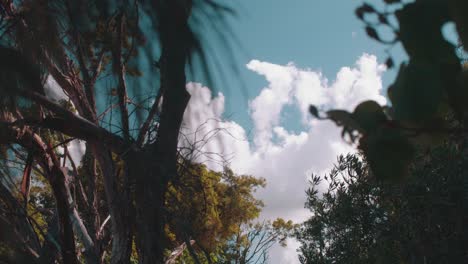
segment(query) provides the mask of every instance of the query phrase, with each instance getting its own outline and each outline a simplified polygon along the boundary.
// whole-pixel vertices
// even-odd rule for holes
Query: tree
[[[463,227],[468,211],[465,205],[468,192],[465,170],[467,163],[466,154],[466,144],[460,145],[450,142],[428,153],[418,153],[418,162],[412,164],[408,180],[398,185],[377,180],[371,174],[368,163],[356,155],[340,156],[334,169],[327,175],[323,177],[314,176],[307,194],[308,198],[305,206],[311,210],[312,215],[297,232],[297,238],[301,242],[300,255],[301,263],[463,263],[468,259],[466,243],[468,234]],[[322,194],[318,192],[319,185],[324,179],[328,184],[328,189]]]
[[[442,34],[442,28],[446,23],[454,22],[465,52],[468,44],[466,12],[466,1],[445,1],[441,0],[427,1],[420,0],[413,3],[403,3],[399,1],[385,1],[387,7],[385,11],[380,11],[369,4],[364,4],[356,10],[356,16],[366,24],[366,31],[369,36],[379,42],[391,46],[401,42],[409,57],[409,62],[401,64],[396,80],[388,89],[388,96],[392,105],[383,107],[372,101],[366,101],[358,105],[352,113],[341,110],[333,110],[326,112],[324,117],[313,105],[310,109],[310,113],[319,118],[330,119],[343,128],[343,136],[354,142],[358,141],[359,149],[364,153],[375,176],[383,180],[399,181],[408,176],[409,166],[416,153],[416,149],[423,147],[434,147],[447,138],[464,134],[467,117],[468,87],[467,70],[462,68],[461,60],[457,55],[457,47],[446,40]],[[378,30],[383,27],[389,29],[393,34],[394,39],[386,39]],[[393,61],[390,57],[387,61],[387,67],[393,67]],[[396,19],[400,25],[393,25],[392,18]],[[454,126],[455,122],[463,125]]]
[[[245,175],[236,175],[227,167],[222,173],[208,170],[204,165],[184,162],[181,166],[178,181],[172,182],[166,195],[166,201],[168,213],[168,224],[167,229],[171,235],[171,244],[175,246],[185,243],[192,258],[206,259],[207,263],[213,263],[213,259],[217,259],[218,250],[230,240],[232,236],[240,231],[240,226],[250,222],[257,218],[264,204],[253,196],[257,188],[265,186],[265,180]],[[192,249],[191,240],[195,241]]]
[[[0,58],[0,142],[5,149],[2,159],[8,160],[21,152],[25,153],[22,176],[23,195],[27,202],[30,183],[37,174],[30,172],[35,171],[44,176],[46,185],[50,187],[57,210],[58,240],[61,261],[65,263],[77,263],[77,247],[81,247],[87,263],[100,263],[108,252],[112,263],[129,263],[133,245],[136,245],[140,263],[162,263],[164,258],[166,214],[165,209],[165,194],[170,182],[177,179],[177,150],[179,131],[184,111],[190,97],[185,88],[186,82],[185,69],[193,53],[204,54],[202,43],[188,23],[188,18],[196,16],[198,22],[203,23],[203,15],[227,13],[231,10],[212,1],[145,1],[76,1],[64,0],[14,1],[0,1]],[[152,49],[145,45],[145,35],[148,31],[156,35],[161,55],[158,63],[159,77],[157,92],[153,87],[132,87],[127,85],[127,79],[140,76],[139,54]],[[72,139],[80,139],[86,143],[86,160],[79,169],[77,165],[70,172],[65,165],[69,159],[66,145]],[[58,103],[45,96],[44,82],[53,79],[66,95],[66,103]],[[19,216],[25,227],[20,229],[31,237],[34,233],[29,215],[24,212]],[[149,92],[156,98],[147,110],[135,94]],[[21,248],[30,248],[40,253],[47,243],[39,244],[30,240],[19,243]],[[39,262],[45,255],[29,250],[22,252]],[[104,87],[106,75],[114,82],[116,88]],[[154,27],[140,24],[142,16],[151,21]],[[15,202],[11,195],[4,198],[12,209]],[[57,257],[52,253],[44,263],[53,263]],[[57,150],[58,146],[66,148],[64,156]],[[111,118],[115,107],[118,122]],[[7,189],[5,195],[14,194],[13,188]],[[110,235],[106,233],[110,218]],[[101,94],[107,94],[109,98],[101,98]],[[130,126],[136,122],[136,130]]]

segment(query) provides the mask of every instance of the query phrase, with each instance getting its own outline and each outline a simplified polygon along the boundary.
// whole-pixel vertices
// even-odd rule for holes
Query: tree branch
[[[118,86],[117,90],[119,103],[120,112],[122,127],[123,135],[125,140],[128,141],[130,140],[129,122],[128,118],[129,118],[128,110],[126,105],[127,101],[127,91],[125,77],[125,66],[122,61],[122,44],[124,36],[123,35],[123,31],[125,16],[122,12],[117,18],[117,35],[115,44],[113,51],[113,65],[115,73],[118,74]]]
[[[25,91],[23,95],[43,106],[57,115],[59,117],[46,117],[43,121],[36,124],[65,134],[83,140],[103,143],[112,150],[120,154],[128,151],[132,146],[124,142],[122,138],[91,122],[75,114],[43,96],[35,92]]]
[[[151,123],[154,119],[155,116],[159,114],[159,107],[160,101],[162,97],[162,91],[163,90],[159,89],[156,99],[152,106],[148,115],[145,121],[140,130],[137,140],[136,145],[140,147],[141,146],[143,145],[146,136],[150,127]]]
[[[76,49],[78,62],[83,79],[86,97],[90,107],[90,111],[93,115],[94,119],[96,115],[96,106],[94,92],[94,79],[90,75],[88,70],[83,52],[83,48],[81,44],[81,39],[76,24],[76,19],[73,11],[70,6],[70,0],[66,0],[66,7],[69,18],[72,25],[73,38],[76,43]]]

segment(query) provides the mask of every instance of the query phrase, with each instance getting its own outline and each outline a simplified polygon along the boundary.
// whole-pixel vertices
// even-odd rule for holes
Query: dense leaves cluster
[[[418,155],[419,161],[412,165],[410,171],[411,176],[404,183],[397,185],[379,181],[370,175],[368,164],[356,155],[340,156],[334,169],[324,177],[315,176],[307,193],[308,197],[306,207],[311,210],[312,216],[298,231],[297,236],[302,245],[300,249],[300,259],[302,263],[459,263],[464,263],[468,258],[468,233],[464,227],[468,214],[468,169],[467,148],[451,144],[445,144],[429,153]],[[319,193],[325,187],[325,192]]]
[[[240,226],[257,218],[263,204],[253,196],[256,189],[265,185],[265,180],[244,175],[240,176],[234,174],[230,169],[226,168],[223,173],[211,171],[201,164],[195,164],[182,168],[181,177],[169,187],[166,197],[166,204],[168,212],[168,228],[173,235],[172,240],[175,245],[195,239],[196,246],[205,252],[214,253],[220,245],[224,244],[235,234],[241,231]]]

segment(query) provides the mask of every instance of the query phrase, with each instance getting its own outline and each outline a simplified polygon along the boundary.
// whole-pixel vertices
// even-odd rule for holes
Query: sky
[[[235,58],[233,65],[236,71],[224,73],[222,81],[210,83],[193,77],[186,87],[192,96],[186,111],[182,133],[187,135],[187,141],[197,141],[205,136],[210,139],[208,144],[199,145],[202,152],[222,154],[226,160],[221,160],[218,155],[199,155],[199,161],[207,163],[211,169],[220,169],[220,162],[227,161],[235,172],[266,178],[267,186],[255,195],[266,203],[260,219],[272,219],[280,217],[299,223],[307,219],[311,213],[304,208],[309,177],[313,174],[322,175],[331,169],[338,155],[353,152],[353,148],[340,139],[340,131],[332,122],[313,120],[308,112],[308,105],[313,104],[324,110],[337,108],[351,110],[360,102],[371,99],[383,104],[387,103],[385,91],[396,75],[396,70],[386,70],[384,62],[388,57],[384,46],[367,37],[362,23],[354,16],[354,10],[362,1],[334,0],[241,0],[237,8],[239,16],[231,21],[232,31],[239,44],[229,47]],[[299,244],[291,239],[285,249],[275,245],[270,252],[270,264],[299,263],[296,250]],[[407,57],[399,45],[389,51],[397,65]],[[212,50],[222,58],[225,47]]]

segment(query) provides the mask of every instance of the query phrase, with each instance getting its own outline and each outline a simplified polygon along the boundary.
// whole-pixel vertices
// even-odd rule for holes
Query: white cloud
[[[192,95],[184,114],[184,121],[181,128],[180,147],[190,147],[194,150],[192,159],[198,162],[203,162],[207,164],[210,169],[221,170],[223,166],[226,162],[230,162],[232,166],[237,168],[248,162],[247,159],[251,156],[249,143],[244,130],[241,126],[232,121],[223,120],[222,115],[224,111],[224,97],[220,92],[214,99],[210,89],[198,83],[187,83],[187,90]]]
[[[358,104],[364,100],[371,99],[375,100],[381,104],[385,104],[386,100],[382,93],[382,85],[381,74],[386,70],[386,66],[383,64],[378,64],[375,56],[366,54],[365,54],[358,59],[355,68],[344,67],[338,72],[336,80],[329,90],[329,97],[331,100],[330,104],[332,107],[341,108],[348,110],[354,109]]]
[[[294,82],[297,77],[298,72],[292,64],[285,67],[283,66],[252,60],[247,66],[247,68],[260,74],[265,76],[270,85],[262,90],[259,96],[250,102],[250,107],[255,110],[251,114],[255,129],[255,135],[254,142],[256,147],[264,149],[270,146],[272,136],[273,136],[272,128],[279,123],[279,119],[281,111],[284,105],[292,103],[290,93],[293,88],[289,85]]]
[[[50,75],[48,75],[44,88],[45,93],[48,98],[53,100],[58,101],[62,99],[66,99],[68,98],[61,87],[58,84],[54,78]]]
[[[257,176],[266,177],[268,186],[264,191],[260,192],[260,197],[264,199],[267,205],[264,215],[269,217],[287,215],[297,221],[304,220],[301,213],[305,197],[304,191],[310,171],[317,173],[324,172],[332,166],[338,154],[353,150],[341,140],[338,127],[329,122],[313,120],[308,112],[309,105],[313,104],[325,109],[336,108],[351,110],[364,100],[371,99],[375,100],[382,104],[386,103],[385,97],[381,95],[382,90],[381,75],[385,69],[384,65],[379,65],[375,56],[365,54],[358,59],[354,68],[343,67],[338,73],[335,81],[328,85],[329,81],[318,72],[307,69],[300,69],[291,64],[283,66],[265,62],[253,61],[246,65],[251,70],[266,77],[269,83],[251,103],[251,114],[255,129],[254,134],[255,144],[253,164],[249,164],[249,172]],[[283,108],[289,104],[293,104],[300,109],[302,116],[301,120],[305,125],[305,130],[297,134],[291,133],[279,124],[279,117]],[[277,135],[278,143],[272,141],[273,135]]]
[[[198,84],[189,84],[187,88],[192,97],[185,114],[184,132],[191,135],[190,140],[195,139],[194,132],[205,120],[210,119],[198,132],[199,136],[214,129],[227,129],[234,137],[225,132],[217,134],[214,141],[202,146],[203,151],[230,154],[232,168],[239,173],[246,173],[267,179],[267,187],[258,192],[258,198],[262,199],[266,205],[261,217],[267,219],[281,217],[298,222],[304,221],[310,214],[303,206],[306,199],[305,193],[311,173],[323,174],[330,169],[339,154],[355,151],[341,139],[339,129],[332,122],[313,120],[308,112],[309,105],[313,104],[322,109],[339,108],[349,110],[354,109],[358,103],[370,99],[375,100],[381,104],[385,104],[386,100],[382,93],[382,83],[381,76],[386,67],[378,63],[376,56],[363,54],[353,67],[344,67],[338,72],[335,80],[330,82],[318,72],[307,69],[301,69],[290,63],[285,66],[253,60],[246,65],[248,69],[265,77],[269,84],[249,103],[253,127],[253,145],[245,139],[245,130],[235,122],[222,120],[225,97],[220,93],[213,98],[209,89]],[[288,105],[297,107],[302,115],[297,117],[304,127],[303,131],[296,133],[291,132],[280,123],[281,112]],[[297,263],[297,243],[291,242],[289,247],[285,249],[274,247],[271,252],[271,263]],[[212,162],[210,168],[217,166]]]
[[[81,160],[85,153],[86,149],[86,145],[84,141],[78,140],[73,140],[68,144],[67,149],[69,153],[71,158],[77,167],[80,165]],[[70,167],[72,165],[67,162],[66,165]]]

